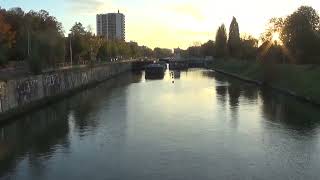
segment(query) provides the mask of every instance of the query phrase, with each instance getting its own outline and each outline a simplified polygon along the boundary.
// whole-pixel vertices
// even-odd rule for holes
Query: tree
[[[145,46],[142,46],[141,49],[143,57],[152,57],[153,56],[153,52],[152,49],[149,48]]]
[[[29,24],[27,36],[31,52],[33,53],[37,53],[43,64],[53,66],[59,61],[63,61],[64,55],[64,37],[61,24],[57,21],[55,17],[49,15],[48,11],[40,10],[39,12],[29,11],[25,16]]]
[[[240,54],[239,54],[241,59],[244,59],[248,60],[255,59],[257,55],[258,41],[258,40],[250,35],[246,35],[248,36],[243,36],[241,39],[241,45]]]
[[[297,58],[299,63],[320,63],[314,60],[320,57],[320,50],[319,52],[320,44],[319,30],[320,28],[320,18],[316,10],[311,7],[307,6],[302,6],[292,14],[288,16],[285,20],[281,38],[285,46],[289,49],[290,53],[293,53]]]
[[[54,64],[58,61],[63,60],[64,54],[64,36],[61,23],[58,22],[55,17],[51,16],[47,11],[42,10],[38,11],[40,12],[30,11],[26,13],[20,8],[14,8],[7,11],[0,9],[0,13],[2,18],[6,23],[1,22],[0,25],[6,29],[9,27],[10,31],[14,33],[14,43],[9,43],[9,47],[7,51],[8,59],[13,60],[19,61],[26,60],[30,60],[31,55],[42,61],[41,64]],[[12,38],[13,34],[7,34],[2,37],[6,37],[7,40]],[[1,43],[2,47],[5,43]],[[12,40],[6,41],[11,42]]]
[[[234,16],[230,25],[229,31],[228,48],[229,54],[233,57],[238,57],[240,52],[240,39],[239,26],[237,21],[235,17]]]
[[[68,37],[64,37],[64,32],[61,24],[56,18],[52,16],[46,10],[24,12],[21,8],[13,8],[9,10],[1,9],[0,7],[0,64],[5,63],[8,59],[18,61],[27,60],[31,71],[35,73],[41,73],[43,67],[49,67],[59,62],[71,59],[70,56],[71,54],[70,49],[72,49],[73,62],[87,61],[94,62],[97,58],[105,60],[112,58],[124,58],[148,56],[149,57],[153,56],[153,51],[149,48],[140,46],[134,42],[117,41],[119,40],[109,41],[102,37],[98,37],[93,34],[90,27],[84,28],[82,24],[76,22],[70,30],[70,34]],[[161,55],[169,55],[168,51],[161,50]]]
[[[275,40],[273,38],[274,34],[279,34],[280,36],[283,30],[284,22],[285,19],[283,18],[271,18],[268,23],[267,28],[263,34],[262,34],[261,38],[262,42],[271,42]]]
[[[98,60],[101,61],[107,61],[108,55],[108,45],[107,41],[103,41],[103,42],[98,51],[97,56]]]
[[[15,42],[8,52],[10,60],[25,60],[28,54],[27,47],[26,47],[28,39],[28,26],[29,28],[28,22],[25,17],[25,15],[24,11],[20,8],[12,8],[4,13],[4,18],[5,16],[6,21],[11,27],[14,32],[15,30]]]
[[[218,29],[216,34],[215,53],[216,57],[225,57],[227,54],[227,38],[226,29],[224,24],[222,24]]]
[[[215,42],[211,40],[209,40],[209,41],[205,43],[202,45],[201,46],[201,52],[202,56],[212,56],[213,58],[214,54],[215,46]]]
[[[69,42],[71,42],[73,60],[76,62],[79,62],[83,60],[84,59],[89,59],[90,57],[90,45],[88,41],[88,37],[87,32],[81,23],[76,22],[74,26],[70,29],[69,40]]]
[[[14,44],[15,32],[13,32],[11,26],[5,21],[3,13],[0,12],[0,65],[5,65],[8,60],[9,56],[8,55],[8,51],[12,46]]]
[[[76,22],[70,30],[70,33],[71,31],[72,35],[76,35],[81,36],[82,34],[82,36],[86,35],[87,32],[86,31],[82,24],[83,23],[77,22]]]
[[[200,45],[196,45],[198,46],[192,46],[187,49],[188,55],[190,57],[200,57],[201,55],[201,49]]]
[[[172,51],[171,49],[159,48],[158,47],[154,49],[154,53],[156,58],[164,58],[171,57],[172,55]]]

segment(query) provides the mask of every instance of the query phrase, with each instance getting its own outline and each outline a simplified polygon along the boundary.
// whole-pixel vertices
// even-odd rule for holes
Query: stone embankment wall
[[[26,112],[40,105],[51,101],[59,97],[61,97],[74,91],[96,83],[101,82],[121,73],[131,70],[132,63],[127,62],[112,63],[94,67],[86,67],[74,69],[61,70],[35,76],[31,76],[4,81],[0,81],[0,122],[19,114]]]

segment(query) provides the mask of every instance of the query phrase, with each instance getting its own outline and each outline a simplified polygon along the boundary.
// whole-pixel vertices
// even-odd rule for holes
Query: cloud
[[[174,4],[176,5],[171,5],[168,7],[169,11],[170,11],[175,14],[181,16],[190,16],[200,21],[205,19],[205,17],[201,9],[202,8],[197,7],[193,4]]]
[[[111,0],[67,0],[67,5],[68,11],[69,11],[74,14],[79,14],[83,15],[88,14],[97,14],[97,12],[100,12],[107,9],[112,8],[112,4]]]

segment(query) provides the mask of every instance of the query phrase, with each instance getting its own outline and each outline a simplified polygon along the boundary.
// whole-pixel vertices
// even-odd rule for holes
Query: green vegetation
[[[238,22],[237,21],[235,17],[234,16],[230,25],[229,32],[228,47],[228,51],[231,57],[239,57],[239,56],[241,49],[240,50],[241,44],[240,35]]]
[[[239,25],[235,17],[233,17],[229,30],[229,36],[227,36],[227,31],[225,25],[223,24],[219,27],[216,33],[215,41],[210,40],[202,45],[197,45],[190,47],[186,50],[181,52],[183,57],[205,57],[209,56],[219,58],[227,58],[250,59],[256,59],[258,50],[258,39],[257,39],[250,35],[244,35],[240,36]]]
[[[216,36],[215,52],[215,56],[218,57],[225,57],[227,54],[227,38],[226,29],[224,24],[223,24],[218,28]]]
[[[240,36],[238,24],[236,18],[233,18],[229,29],[229,36],[227,37],[225,26],[221,25],[218,29],[215,38],[215,42],[211,41],[200,46],[195,46],[188,48],[184,54],[190,56],[204,57],[209,55],[215,57],[212,67],[219,70],[249,79],[259,81],[265,84],[288,91],[320,103],[320,87],[317,82],[320,78],[320,17],[316,10],[311,7],[306,6],[302,6],[289,16],[281,18],[273,18],[269,21],[267,30],[262,35],[260,39],[260,47],[258,40],[249,35]]]
[[[263,64],[259,62],[241,61],[233,59],[221,59],[216,61],[212,65],[213,68],[237,75],[245,78],[262,82],[274,87],[280,88],[295,93],[300,96],[306,97],[320,103],[320,86],[317,82],[320,78],[320,66],[308,65],[281,64],[276,64],[270,65],[273,67],[268,67]]]
[[[153,50],[145,46],[140,46],[134,42],[127,42],[119,40],[108,40],[102,37],[99,37],[93,34],[90,27],[86,28],[78,21],[70,30],[68,37],[65,37],[65,32],[62,27],[61,23],[57,21],[55,17],[49,15],[47,11],[41,10],[38,12],[33,11],[25,12],[20,8],[15,8],[8,10],[0,8],[0,66],[5,66],[10,61],[26,61],[29,63],[30,71],[36,74],[41,73],[42,69],[52,67],[59,63],[68,63],[79,64],[91,64],[96,62],[116,60],[126,59],[156,58],[168,57],[172,56],[172,51],[169,49],[156,48]]]
[[[7,11],[4,9],[0,9],[0,18],[2,22],[0,26],[5,27],[0,29],[0,34],[7,38],[0,40],[6,42],[0,47],[1,57],[1,64],[5,65],[7,61],[14,60],[19,61],[28,59],[31,67],[35,67],[34,62],[39,62],[36,68],[31,68],[35,74],[40,72],[42,67],[41,65],[44,61],[47,64],[53,64],[64,59],[64,40],[62,27],[55,17],[49,15],[49,13],[43,10],[36,12],[32,11],[25,13],[21,8],[14,8]],[[37,60],[31,60],[34,56]]]
[[[8,51],[12,46],[14,42],[14,38],[15,34],[12,30],[12,28],[7,22],[6,24],[5,18],[1,12],[0,14],[0,65],[3,66],[7,61],[7,57]]]
[[[227,31],[224,24],[219,27],[216,33],[215,41],[209,41],[201,45],[189,47],[182,55],[189,57],[201,57],[212,56],[218,58],[233,58],[241,60],[257,60],[265,62],[263,63],[290,64],[320,64],[320,17],[316,10],[308,6],[302,6],[287,17],[274,18],[270,19],[267,29],[261,36],[260,41],[249,35],[240,35],[239,28],[239,24],[234,16],[232,20],[229,29],[229,34],[227,37]]]
[[[269,26],[266,31],[261,38],[263,42],[262,46],[259,48],[261,52],[265,51],[265,53],[260,53],[260,58],[278,63],[303,64],[320,64],[320,19],[319,15],[316,10],[311,7],[306,6],[302,6],[290,15],[284,18],[272,18],[269,23]]]

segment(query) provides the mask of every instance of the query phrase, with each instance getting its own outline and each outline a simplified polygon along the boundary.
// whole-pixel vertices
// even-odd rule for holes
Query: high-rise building
[[[111,13],[103,14],[99,14],[96,16],[97,34],[98,36],[102,36],[108,39],[117,40],[125,40],[125,18],[124,14],[123,14],[118,11],[118,13]]]

